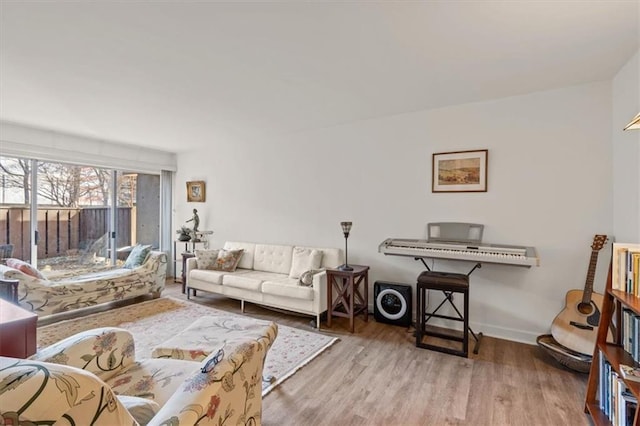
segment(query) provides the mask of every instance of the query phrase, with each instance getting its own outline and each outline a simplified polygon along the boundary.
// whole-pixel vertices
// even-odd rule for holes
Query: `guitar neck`
[[[584,303],[588,303],[591,301],[591,297],[593,290],[593,286],[599,250],[593,250],[591,254],[585,285],[582,302]]]

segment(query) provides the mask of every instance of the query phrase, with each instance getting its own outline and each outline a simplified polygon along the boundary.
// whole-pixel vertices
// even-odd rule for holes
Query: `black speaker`
[[[412,290],[409,285],[380,281],[376,281],[374,285],[374,318],[379,322],[402,326],[410,326],[412,318]]]

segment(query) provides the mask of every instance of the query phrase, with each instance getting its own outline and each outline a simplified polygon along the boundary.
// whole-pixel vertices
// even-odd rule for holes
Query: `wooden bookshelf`
[[[621,341],[620,319],[623,308],[629,309],[640,316],[640,298],[624,291],[612,289],[612,275],[615,275],[616,279],[621,279],[618,274],[614,274],[613,268],[619,266],[618,254],[626,247],[637,249],[638,244],[621,244],[615,243],[613,250],[613,256],[607,279],[605,294],[602,309],[602,316],[599,326],[597,340],[589,376],[585,405],[585,412],[589,413],[595,425],[613,425],[605,413],[600,408],[598,387],[600,378],[600,356],[602,355],[611,366],[612,370],[618,373],[627,388],[636,398],[640,399],[640,383],[623,379],[620,370],[620,364],[637,365],[630,354],[624,350]],[[613,324],[618,326],[614,334],[614,342],[607,342],[608,329]],[[633,426],[640,426],[640,409],[637,409],[633,422]],[[624,425],[624,423],[618,423],[612,426]]]

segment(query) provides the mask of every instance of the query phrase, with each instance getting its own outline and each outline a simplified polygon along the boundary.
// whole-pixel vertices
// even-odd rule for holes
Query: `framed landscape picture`
[[[188,181],[187,184],[187,202],[205,202],[205,181]]]
[[[432,192],[487,192],[487,172],[488,150],[483,150],[463,151],[440,153],[434,153],[432,157]]]

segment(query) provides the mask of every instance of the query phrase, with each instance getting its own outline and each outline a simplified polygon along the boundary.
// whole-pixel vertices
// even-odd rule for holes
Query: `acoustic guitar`
[[[565,307],[554,319],[551,328],[552,337],[560,344],[576,352],[588,355],[593,355],[600,321],[600,311],[603,301],[603,295],[592,291],[599,251],[602,249],[607,240],[607,235],[596,235],[591,246],[592,250],[584,290],[571,290],[566,294]],[[609,331],[609,339],[612,333]]]

